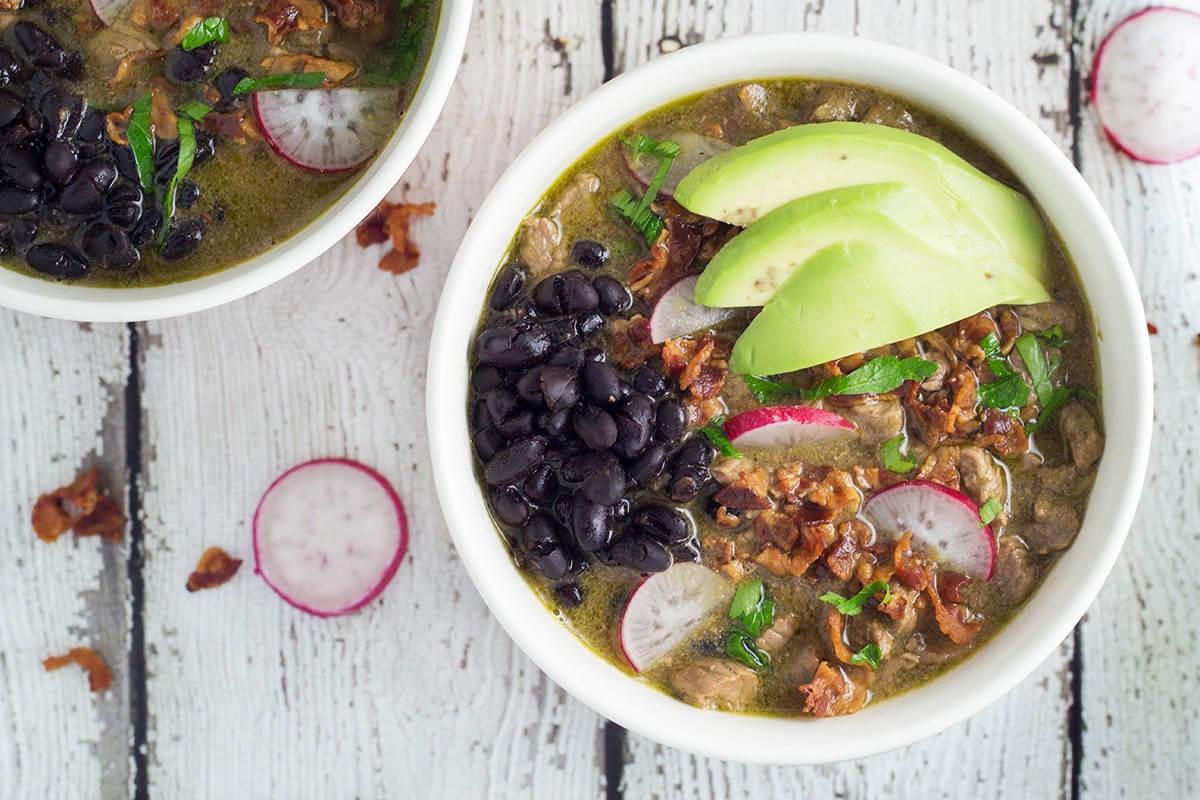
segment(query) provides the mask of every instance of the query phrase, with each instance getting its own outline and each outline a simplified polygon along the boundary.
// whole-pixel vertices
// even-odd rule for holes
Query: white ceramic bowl
[[[94,322],[135,321],[175,316],[214,307],[240,298],[276,282],[309,263],[349,233],[380,202],[401,177],[428,136],[446,100],[463,56],[473,0],[443,0],[426,70],[399,125],[378,156],[345,191],[340,198],[295,235],[250,260],[217,273],[190,280],[160,286],[137,288],[99,288],[56,283],[0,268],[0,306],[49,317]]]
[[[1009,691],[1055,650],[1082,616],[1114,564],[1133,517],[1148,456],[1152,410],[1149,344],[1139,295],[1120,244],[1097,201],[1073,166],[1036,126],[986,88],[939,63],[897,48],[863,40],[811,34],[781,34],[744,37],[694,46],[660,58],[604,85],[550,124],[506,172],[479,211],[451,267],[435,324],[429,360],[428,407],[430,443],[439,497],[459,553],[473,581],[502,626],[539,667],[574,696],[620,725],[663,743],[700,754],[739,761],[781,764],[820,763],[872,755],[911,743],[959,723]],[[635,118],[677,98],[734,81],[790,76],[841,79],[880,87],[948,117],[992,150],[1032,192],[1078,265],[1098,333],[1107,446],[1080,534],[1018,617],[964,662],[930,683],[847,716],[820,720],[772,718],[699,710],[635,680],[595,654],[549,613],[516,570],[473,482],[473,457],[467,425],[468,357],[488,286],[519,224],[550,185],[588,149]]]

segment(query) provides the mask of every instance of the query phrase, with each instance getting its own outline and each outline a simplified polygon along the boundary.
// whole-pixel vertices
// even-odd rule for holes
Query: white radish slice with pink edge
[[[311,171],[333,173],[349,170],[361,165],[374,156],[395,126],[400,97],[398,89],[386,87],[335,87],[326,89],[317,88],[259,91],[253,93],[253,110],[259,127],[270,147],[291,164]]]
[[[672,141],[680,145],[680,151],[673,159],[659,191],[663,196],[672,197],[681,179],[701,163],[724,151],[732,148],[731,144],[711,137],[689,132],[670,132],[663,135],[663,140]],[[630,172],[642,187],[649,186],[659,167],[659,159],[646,154],[634,154],[632,149],[624,146],[626,164]]]
[[[718,614],[726,613],[735,589],[730,580],[700,564],[692,562],[678,562],[663,572],[648,576],[635,587],[626,604],[619,626],[619,639],[622,652],[635,671],[643,671],[686,640],[699,628]]]
[[[785,447],[819,442],[852,434],[856,429],[851,422],[836,413],[809,406],[772,406],[749,410],[735,415],[725,421],[724,430],[734,447],[749,448]]]
[[[1200,155],[1200,14],[1178,8],[1152,7],[1128,17],[1109,33],[1101,45],[1095,58],[1091,99],[1108,136],[1117,147],[1134,159],[1151,163],[1170,163]]]
[[[129,5],[130,0],[89,0],[90,5],[97,18],[106,26],[111,26],[126,6]]]
[[[383,477],[367,466],[345,459],[320,459],[295,466],[277,479],[265,493],[254,515],[253,530],[256,571],[285,601],[306,612],[322,617],[339,616],[360,608],[380,594],[395,574],[407,547],[408,532],[404,508],[397,494]]]
[[[701,330],[709,329],[723,323],[737,313],[737,309],[706,307],[695,302],[695,289],[700,276],[690,276],[677,281],[663,294],[655,305],[650,320],[651,341],[657,344]]]
[[[912,531],[912,545],[935,562],[958,569],[970,576],[986,580],[991,578],[995,564],[996,544],[991,525],[982,525],[979,506],[963,493],[932,482],[916,480],[893,485],[877,492],[864,504],[863,513],[884,540],[898,539],[907,531]]]

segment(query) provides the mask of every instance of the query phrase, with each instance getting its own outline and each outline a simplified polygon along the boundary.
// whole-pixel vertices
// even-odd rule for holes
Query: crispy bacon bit
[[[967,575],[960,573],[944,573],[939,576],[938,587],[939,593],[945,602],[956,603],[962,603],[966,601],[963,592],[970,580]]]
[[[91,648],[83,647],[72,648],[65,656],[54,656],[47,658],[43,661],[44,670],[48,672],[57,670],[72,663],[78,664],[88,675],[90,691],[95,692],[105,691],[111,686],[113,677],[111,671],[102,657]]]
[[[1156,325],[1148,321],[1147,324],[1147,328],[1149,335],[1155,335],[1158,333],[1158,329]],[[1200,336],[1197,337],[1200,339]]]
[[[853,517],[861,503],[861,497],[848,473],[832,467],[808,466],[800,463],[777,469],[775,491],[799,517],[797,521],[803,524],[815,524]]]
[[[200,124],[203,129],[223,139],[239,144],[244,144],[248,141],[262,139],[262,135],[254,121],[253,116],[242,110],[237,110],[229,113],[213,112],[206,114]]]
[[[384,199],[357,227],[356,236],[359,246],[365,247],[391,240],[392,250],[382,257],[379,268],[397,276],[418,266],[420,254],[418,247],[411,239],[409,229],[409,218],[414,215],[433,215],[436,203],[411,204],[405,203],[393,204]]]
[[[754,529],[762,541],[775,545],[783,552],[790,552],[800,536],[800,527],[787,515],[776,511],[766,510],[754,520]]]
[[[964,606],[956,604],[945,605],[935,586],[931,583],[925,587],[925,593],[929,598],[934,610],[939,629],[955,643],[961,645],[969,644],[982,627],[980,621],[968,619],[969,612]]]
[[[857,559],[858,544],[848,529],[848,523],[838,528],[840,533],[837,540],[825,551],[824,558],[826,564],[834,575],[842,580],[848,580],[853,574]]]
[[[39,539],[52,543],[67,530],[72,528],[78,536],[98,535],[106,541],[114,542],[120,540],[123,527],[123,518],[114,500],[101,494],[99,484],[100,476],[98,468],[94,466],[86,472],[81,474],[70,484],[38,498],[32,513],[32,526]]]
[[[990,447],[1002,456],[1025,452],[1028,448],[1028,439],[1024,426],[1020,421],[994,408],[985,408],[981,416],[981,429],[979,435],[974,437],[974,443],[981,447]]]
[[[865,700],[865,692],[857,688],[841,668],[835,669],[823,660],[819,665],[811,682],[798,687],[799,691],[805,695],[805,710],[819,718],[854,713],[861,708]]]
[[[235,575],[243,561],[230,556],[221,548],[214,547],[206,550],[199,559],[196,569],[188,578],[186,588],[190,592],[217,587],[225,583]]]
[[[769,488],[769,477],[765,470],[756,469],[741,474],[738,478],[713,495],[713,500],[721,505],[740,510],[763,510],[771,508],[771,503],[767,496]]]
[[[324,0],[325,4],[336,14],[340,22],[345,26],[351,28],[359,28],[378,18],[382,19],[387,9],[381,0]]]
[[[642,364],[650,357],[657,354],[660,348],[652,342],[648,318],[638,314],[627,320],[621,319],[611,320],[609,324],[609,350],[617,365],[625,369],[633,369]]]
[[[722,505],[718,507],[715,513],[714,518],[717,524],[723,527],[731,528],[736,527],[741,524],[741,519],[737,516],[731,513],[727,507]]]
[[[271,0],[266,6],[254,16],[254,21],[265,25],[268,30],[267,38],[270,43],[276,45],[280,44],[285,36],[293,31],[322,30],[326,27],[323,8],[317,0]]]
[[[894,548],[893,560],[895,575],[901,580],[903,584],[914,590],[921,591],[931,584],[928,565],[924,558],[911,552],[912,531],[906,531]]]
[[[848,664],[852,664],[852,654],[848,647],[844,637],[844,616],[835,609],[829,608],[825,622],[825,628],[833,651],[838,660]]]

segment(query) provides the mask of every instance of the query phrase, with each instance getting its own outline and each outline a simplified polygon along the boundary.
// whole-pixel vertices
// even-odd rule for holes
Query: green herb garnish
[[[148,194],[155,191],[154,143],[151,131],[151,93],[147,92],[132,104],[132,109],[126,131],[126,136],[133,154],[140,184]]]
[[[180,43],[181,48],[187,52],[212,42],[222,43],[228,41],[230,34],[229,24],[225,18],[213,16],[203,19],[196,23],[188,29]]]
[[[1071,339],[1066,337],[1062,327],[1059,323],[1050,328],[1033,334],[1047,347],[1060,348],[1072,343]]]
[[[177,112],[182,115],[185,115],[196,121],[201,121],[212,110],[210,106],[202,102],[194,100],[189,100],[178,107]]]
[[[635,158],[645,155],[658,159],[658,166],[655,174],[649,183],[638,205],[638,211],[646,209],[657,198],[671,165],[681,149],[679,144],[669,140],[660,142],[639,134],[629,138],[622,136],[617,137],[633,150]]]
[[[325,72],[313,72],[309,73],[287,73],[267,76],[258,79],[244,78],[237,83],[232,93],[233,96],[240,96],[268,88],[314,88],[320,86],[325,77]]]
[[[872,596],[880,592],[884,592],[884,598],[880,603],[887,603],[891,597],[889,585],[884,581],[874,581],[866,586],[852,597],[846,598],[834,592],[829,592],[823,595],[819,599],[834,606],[838,612],[848,616],[854,616],[860,613],[863,607]]]
[[[986,526],[994,520],[1003,510],[1003,505],[995,498],[989,498],[980,508],[979,515],[981,523],[980,527]]]
[[[178,185],[193,165],[196,148],[195,142],[194,123],[189,117],[180,115],[178,119],[179,147],[176,167],[171,179],[168,184],[164,198],[164,220],[160,237],[160,246],[164,241],[175,212],[175,204]]]
[[[890,355],[874,359],[848,374],[827,379],[807,390],[793,385],[775,382],[759,376],[748,375],[744,376],[747,386],[761,402],[780,396],[790,396],[805,400],[816,400],[832,395],[877,394],[888,392],[900,387],[906,380],[925,380],[938,369],[935,363],[916,356],[903,359]]]
[[[638,211],[639,203],[628,190],[621,190],[611,199],[611,203],[630,223],[633,227],[643,235],[648,245],[652,245],[656,240],[663,229],[664,225],[662,218],[648,209]]]
[[[723,456],[728,457],[740,458],[743,454],[734,447],[725,432],[723,426],[726,419],[726,415],[718,415],[708,422],[704,427],[699,429],[697,433],[720,452]]]
[[[865,664],[869,666],[874,670],[878,670],[882,656],[880,646],[874,643],[865,646],[860,650],[850,656],[850,662],[854,664]]]
[[[885,469],[900,474],[907,473],[916,467],[916,462],[907,458],[900,453],[900,445],[906,440],[903,433],[882,444],[881,453]]]
[[[763,581],[757,577],[741,584],[734,595],[728,615],[733,622],[726,639],[726,654],[756,670],[764,669],[769,662],[769,656],[758,647],[754,638],[774,622],[774,603],[767,595]]]
[[[989,333],[979,344],[984,353],[989,368],[996,377],[994,381],[980,384],[977,388],[977,398],[982,405],[1004,411],[1020,409],[1028,403],[1029,388],[1022,377],[1011,366],[1001,353],[998,338],[994,333]]]
[[[1060,364],[1058,358],[1047,359],[1036,334],[1026,333],[1016,340],[1015,346],[1025,364],[1041,407],[1036,420],[1026,424],[1026,431],[1033,432],[1039,429],[1064,405],[1076,394],[1075,390],[1065,387],[1055,388],[1050,377]]]

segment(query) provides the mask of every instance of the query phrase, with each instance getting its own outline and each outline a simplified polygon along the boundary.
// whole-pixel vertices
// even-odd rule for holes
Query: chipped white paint
[[[145,633],[149,704],[149,796],[155,798],[595,797],[604,795],[603,720],[553,685],[515,648],[488,613],[457,562],[428,477],[423,401],[425,356],[434,305],[457,242],[501,170],[547,122],[603,79],[599,4],[546,0],[512,3],[478,0],[470,43],[445,115],[392,197],[439,204],[435,216],[414,220],[414,235],[424,252],[418,271],[395,278],[373,268],[379,254],[346,242],[286,281],[227,307],[142,327]],[[6,609],[0,627],[0,797],[129,797],[127,548],[88,541],[36,542],[27,525],[35,496],[70,479],[82,464],[100,463],[115,487],[123,478],[128,337],[124,326],[80,326],[0,311],[0,585]],[[1200,476],[1196,467],[1200,387],[1200,261],[1192,244],[1200,237],[1200,161],[1166,168],[1136,165],[1108,147],[1085,103],[1078,140],[1082,166],[1129,248],[1155,337],[1158,433],[1145,497],[1128,548],[1082,628],[1083,729],[1080,797],[1200,796],[1200,748],[1196,742],[1200,626],[1185,595],[1200,567]],[[1081,1],[1073,28],[1067,0],[997,3],[926,0],[821,2],[614,0],[614,67],[619,72],[675,46],[751,31],[810,30],[860,35],[906,46],[962,69],[1018,106],[1068,151],[1073,141],[1068,108],[1072,29],[1083,73],[1102,35],[1138,4],[1130,0]],[[1070,641],[1017,690],[968,722],[911,748],[858,762],[808,769],[766,769],[697,758],[630,735],[622,785],[626,797],[1063,797],[1069,795],[1072,765],[1067,726]],[[408,503],[410,550],[392,586],[363,612],[338,620],[315,620],[282,603],[247,566],[220,590],[188,594],[183,583],[203,549],[217,545],[251,562],[249,523],[258,499],[273,477],[300,460],[327,455],[359,458],[389,477]],[[115,689],[93,698],[77,668],[44,674],[42,657],[91,642],[115,667]]]

